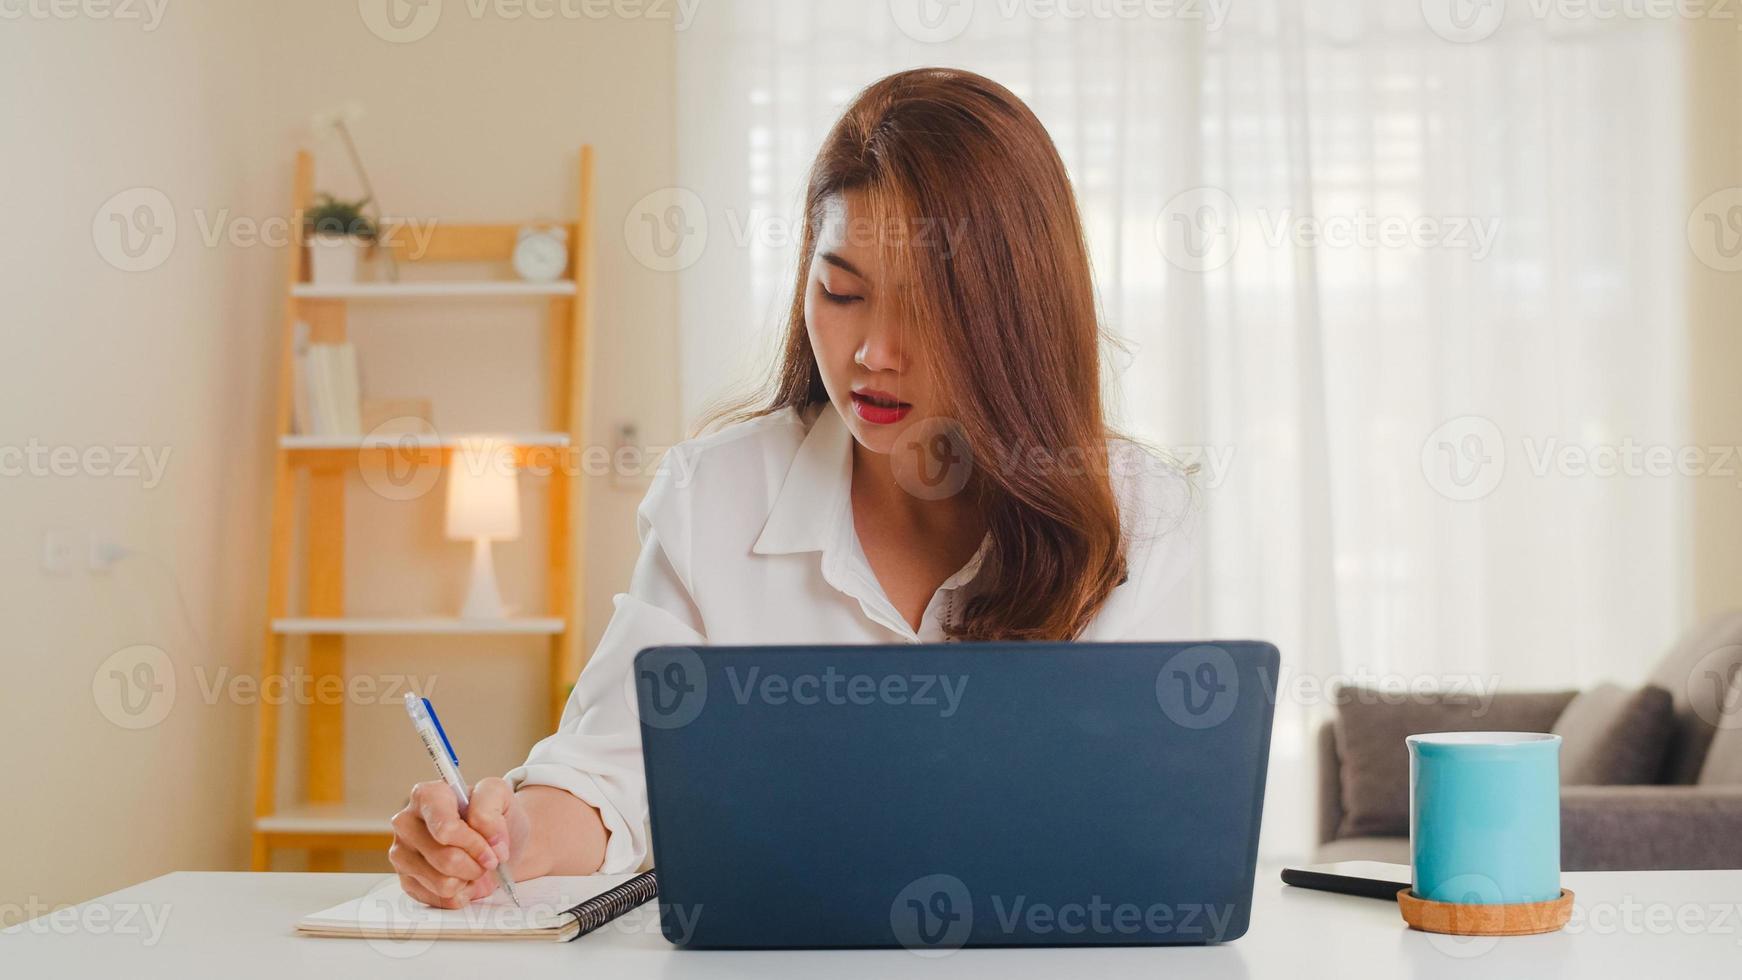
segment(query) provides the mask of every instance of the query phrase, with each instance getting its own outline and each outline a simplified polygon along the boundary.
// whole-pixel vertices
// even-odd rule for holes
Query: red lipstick
[[[850,392],[855,413],[866,422],[878,425],[888,425],[899,421],[911,411],[911,404],[900,401],[890,394],[880,390],[866,388]]]

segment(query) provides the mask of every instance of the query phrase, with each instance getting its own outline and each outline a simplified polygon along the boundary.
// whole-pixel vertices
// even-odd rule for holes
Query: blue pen
[[[459,816],[465,820],[469,806],[469,798],[465,782],[459,771],[457,756],[429,700],[408,692],[404,697],[406,709],[440,776],[453,791],[457,799]],[[502,861],[495,870],[500,884],[516,907],[520,906],[513,884],[513,880],[508,864]]]

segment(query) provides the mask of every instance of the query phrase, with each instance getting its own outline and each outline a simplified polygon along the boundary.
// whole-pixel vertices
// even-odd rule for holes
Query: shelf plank
[[[522,433],[463,435],[433,435],[413,434],[391,435],[280,435],[279,444],[281,449],[310,451],[333,450],[391,449],[398,450],[427,449],[458,449],[466,438],[496,438],[509,445],[525,447],[567,447],[570,442],[569,434],[561,432],[528,432]]]
[[[508,280],[488,281],[433,281],[375,282],[340,284],[297,283],[292,290],[293,297],[311,299],[400,300],[451,298],[494,298],[572,296],[578,292],[574,280],[559,280],[551,282],[531,282]]]
[[[391,834],[391,812],[368,812],[342,804],[303,804],[283,808],[274,813],[258,816],[255,821],[255,830],[262,833],[283,834],[358,835],[369,834]]]
[[[272,619],[271,628],[274,633],[286,635],[554,635],[563,632],[564,620],[560,617],[516,617],[500,619],[464,619],[456,617],[287,617]]]

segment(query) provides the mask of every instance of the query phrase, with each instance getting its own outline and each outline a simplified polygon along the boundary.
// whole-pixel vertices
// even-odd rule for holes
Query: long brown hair
[[[1078,636],[1126,574],[1119,510],[1111,482],[1099,374],[1099,329],[1088,254],[1072,188],[1054,144],[1033,111],[1003,86],[969,71],[925,67],[887,76],[861,91],[828,134],[809,173],[801,251],[781,362],[769,400],[740,418],[828,401],[805,324],[805,289],[824,207],[831,198],[846,191],[862,192],[880,228],[901,226],[906,233],[878,238],[889,267],[907,272],[902,307],[925,368],[934,377],[974,464],[968,486],[986,519],[991,542],[959,622],[945,625],[952,638],[970,640],[1064,640]]]

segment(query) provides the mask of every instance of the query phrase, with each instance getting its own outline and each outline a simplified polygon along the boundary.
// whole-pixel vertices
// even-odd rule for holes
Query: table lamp
[[[506,615],[495,577],[491,547],[492,541],[518,539],[520,532],[518,485],[512,446],[499,439],[476,438],[462,440],[449,467],[446,507],[446,536],[453,540],[469,540],[474,544],[469,587],[460,615],[465,619],[500,619]]]

